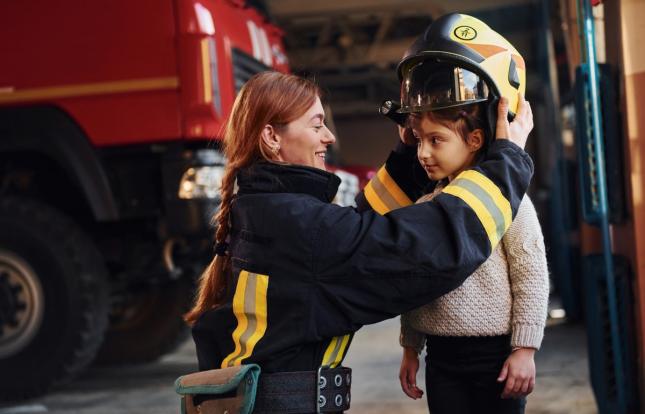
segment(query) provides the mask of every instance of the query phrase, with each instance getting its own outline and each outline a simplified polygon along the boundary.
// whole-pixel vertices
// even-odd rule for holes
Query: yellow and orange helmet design
[[[399,111],[403,113],[427,111],[485,101],[496,102],[499,97],[504,96],[509,100],[509,115],[511,120],[517,110],[519,99],[518,92],[524,94],[526,85],[526,69],[524,59],[511,43],[480,20],[468,15],[455,13],[442,16],[431,24],[406,52],[397,69],[401,85],[401,107]]]

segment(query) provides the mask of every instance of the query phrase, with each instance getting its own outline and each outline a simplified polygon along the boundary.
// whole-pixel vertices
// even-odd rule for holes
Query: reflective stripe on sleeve
[[[485,230],[491,243],[491,249],[495,248],[510,225],[512,221],[512,212],[510,203],[503,195],[500,190],[489,178],[475,170],[467,170],[458,175],[450,184],[443,189],[443,192],[457,197],[461,199],[474,211]]]
[[[373,209],[380,214],[383,215],[392,210],[413,204],[412,202],[389,174],[384,165],[365,187],[364,193],[367,200]]]
[[[265,334],[267,326],[267,293],[269,280],[269,276],[252,273],[242,270],[239,276],[233,300],[233,311],[237,321],[237,328],[233,331],[232,338],[236,349],[222,361],[222,368],[240,365],[242,361],[252,355],[254,347]]]

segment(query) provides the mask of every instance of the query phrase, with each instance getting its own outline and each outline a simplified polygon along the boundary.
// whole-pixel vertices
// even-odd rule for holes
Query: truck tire
[[[192,283],[184,280],[179,280],[158,285],[141,287],[136,291],[130,291],[127,298],[121,304],[117,304],[113,307],[110,317],[110,325],[103,344],[97,356],[96,363],[103,365],[114,365],[130,363],[140,363],[153,361],[177,348],[180,343],[188,337],[188,327],[181,317],[187,311],[192,301],[193,295]]]
[[[14,401],[43,394],[50,386],[65,382],[81,371],[92,361],[102,340],[107,325],[108,303],[108,291],[105,267],[102,258],[93,243],[73,221],[61,213],[39,202],[21,198],[9,197],[0,199],[0,370],[0,401]]]

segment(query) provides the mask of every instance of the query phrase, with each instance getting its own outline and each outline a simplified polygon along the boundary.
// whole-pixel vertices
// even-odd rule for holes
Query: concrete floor
[[[156,363],[116,368],[93,367],[73,382],[58,389],[44,397],[16,405],[0,407],[0,414],[52,413],[57,414],[141,414],[145,413],[168,414],[178,412],[179,401],[174,392],[173,383],[177,376],[196,370],[193,342],[188,341],[175,352]],[[353,395],[351,413],[360,414],[410,413],[415,414],[427,413],[424,400],[414,401],[406,397],[400,389],[398,378],[401,351],[398,345],[398,319],[367,327],[357,333],[345,364],[354,368]],[[543,348],[537,355],[536,362],[538,375],[536,390],[528,399],[527,414],[590,414],[597,413],[592,393],[589,386],[585,336],[581,326],[560,325],[547,327]]]

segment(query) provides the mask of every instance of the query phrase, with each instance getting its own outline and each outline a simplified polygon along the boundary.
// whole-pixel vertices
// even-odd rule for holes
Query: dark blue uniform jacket
[[[508,140],[493,142],[486,159],[475,168],[459,175],[431,202],[412,204],[429,182],[414,177],[415,149],[400,145],[357,199],[359,209],[331,204],[340,181],[336,175],[315,168],[259,162],[238,174],[239,190],[232,207],[229,255],[233,261],[226,304],[204,314],[193,327],[200,369],[204,370],[249,363],[258,363],[264,372],[314,370],[321,365],[337,366],[342,362],[354,333],[364,325],[381,321],[420,306],[458,287],[489,255],[509,225],[529,184],[533,166],[527,154]]]

